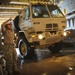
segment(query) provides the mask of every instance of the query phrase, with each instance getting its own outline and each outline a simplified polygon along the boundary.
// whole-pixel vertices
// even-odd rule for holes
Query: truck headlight
[[[62,34],[65,36],[67,36],[67,33],[65,32]]]
[[[40,39],[43,39],[43,35],[39,34],[41,35],[38,35],[39,40]]]
[[[36,37],[34,36],[36,35],[32,35],[32,38]]]

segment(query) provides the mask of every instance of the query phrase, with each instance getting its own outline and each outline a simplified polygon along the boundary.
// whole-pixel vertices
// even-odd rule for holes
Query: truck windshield
[[[56,18],[59,17],[64,17],[63,13],[62,13],[58,7],[53,5],[48,5],[48,8],[52,17]]]
[[[37,5],[32,5],[32,14],[33,18],[49,18],[50,17],[47,10],[45,5],[41,5],[39,4]]]

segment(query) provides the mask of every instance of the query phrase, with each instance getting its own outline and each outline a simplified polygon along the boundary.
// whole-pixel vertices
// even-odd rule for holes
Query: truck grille
[[[56,30],[54,31],[58,30],[58,24],[54,23],[55,24],[46,24],[46,31],[47,31]]]

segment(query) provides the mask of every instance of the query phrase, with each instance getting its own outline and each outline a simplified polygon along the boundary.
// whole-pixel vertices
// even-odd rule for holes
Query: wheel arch
[[[24,32],[25,31],[20,31],[19,34],[19,38],[22,39],[24,39],[29,45],[29,43]]]
[[[14,20],[13,19],[14,24],[14,28],[16,31],[20,31],[19,24],[19,16],[20,15],[16,16]]]

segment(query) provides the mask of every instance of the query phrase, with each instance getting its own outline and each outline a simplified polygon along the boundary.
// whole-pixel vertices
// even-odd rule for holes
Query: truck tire
[[[62,48],[62,41],[58,43],[56,43],[53,45],[48,47],[48,48],[51,52],[52,53],[58,53]]]
[[[14,20],[13,19],[15,30],[17,31],[21,30],[20,29],[18,25],[19,23],[19,16],[20,15],[16,16]]]
[[[31,58],[33,56],[34,50],[35,49],[32,49],[29,45],[24,39],[20,39],[19,43],[18,44],[19,49],[21,57],[24,58]]]

